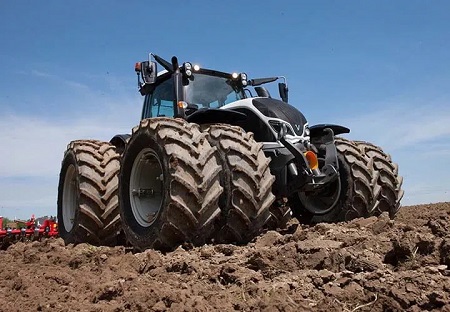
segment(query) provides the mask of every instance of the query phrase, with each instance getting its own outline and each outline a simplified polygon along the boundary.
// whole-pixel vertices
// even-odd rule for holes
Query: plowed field
[[[403,207],[394,221],[385,215],[338,224],[301,225],[294,219],[287,230],[279,232],[269,231],[247,246],[209,245],[197,248],[185,246],[166,254],[151,250],[135,254],[126,251],[124,247],[95,247],[86,244],[64,246],[62,239],[53,239],[40,242],[14,244],[5,251],[0,251],[0,311],[235,311],[412,311],[435,310],[450,311],[450,203]]]

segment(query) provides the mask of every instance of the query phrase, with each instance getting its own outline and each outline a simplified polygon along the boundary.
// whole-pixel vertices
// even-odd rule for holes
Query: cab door
[[[152,92],[146,95],[145,94],[144,103],[142,114],[142,119],[146,118],[159,117],[173,117],[176,115],[175,94],[174,89],[173,78],[171,77],[157,84]]]

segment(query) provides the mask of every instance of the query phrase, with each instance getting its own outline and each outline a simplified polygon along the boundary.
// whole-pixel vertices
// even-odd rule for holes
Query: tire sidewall
[[[335,206],[329,213],[324,215],[327,221],[342,220],[348,220],[353,218],[356,216],[348,215],[352,212],[348,210],[348,206],[352,204],[350,202],[353,195],[352,192],[353,192],[352,185],[353,185],[350,166],[345,159],[344,155],[338,152],[339,172],[339,177],[341,185],[340,193],[339,198]]]
[[[80,189],[79,170],[79,166],[74,152],[71,148],[66,154],[63,160],[59,179],[58,192],[57,208],[58,222],[58,228],[59,234],[63,239],[67,243],[73,243],[84,242],[83,238],[77,236],[79,224],[80,212]],[[64,184],[67,172],[70,165],[73,165],[75,169],[76,179],[76,194],[77,192],[76,201],[76,208],[74,218],[74,222],[71,230],[67,231],[64,224],[63,211]]]
[[[156,140],[157,133],[153,133],[148,128],[143,131],[141,129],[129,142],[123,155],[119,178],[119,202],[121,207],[120,212],[123,227],[128,239],[133,246],[143,249],[153,247],[156,241],[159,237],[158,233],[160,232],[166,218],[166,211],[165,207],[168,205],[170,197],[170,189],[168,186],[170,181],[169,160],[160,144]],[[129,192],[131,173],[134,162],[139,153],[145,148],[150,148],[155,151],[161,163],[164,178],[163,183],[163,190],[161,206],[153,223],[147,227],[141,226],[136,220],[132,211]]]

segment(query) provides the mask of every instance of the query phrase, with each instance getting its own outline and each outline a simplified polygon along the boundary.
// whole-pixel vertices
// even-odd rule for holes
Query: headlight
[[[241,77],[241,81],[243,87],[244,85],[244,87],[248,85],[247,79],[247,75],[245,73],[241,73],[240,75]]]
[[[184,63],[184,68],[186,76],[190,77],[192,74],[192,64],[188,62]]]

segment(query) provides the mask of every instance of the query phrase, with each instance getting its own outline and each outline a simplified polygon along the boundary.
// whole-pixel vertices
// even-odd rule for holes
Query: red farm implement
[[[27,221],[23,222],[18,222],[15,224],[23,223],[25,226],[18,228],[14,228],[6,226],[4,229],[3,224],[3,217],[0,217],[0,247],[3,249],[16,242],[21,241],[32,241],[39,240],[43,238],[54,237],[58,236],[58,226],[56,220],[53,218],[46,219],[40,224],[38,223],[33,214],[32,218]]]

